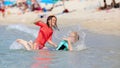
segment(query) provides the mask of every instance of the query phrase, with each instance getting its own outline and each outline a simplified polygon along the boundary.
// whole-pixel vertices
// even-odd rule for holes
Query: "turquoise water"
[[[31,31],[28,30],[23,26],[21,30],[20,27],[9,27],[8,29],[8,26],[0,26],[0,68],[119,68],[120,66],[120,46],[120,38],[119,36],[105,35],[98,34],[89,32],[90,31],[84,30],[83,30],[86,34],[85,40],[84,42],[88,49],[83,50],[79,51],[73,51],[71,52],[67,51],[63,51],[47,50],[31,51],[27,51],[23,49],[19,49],[15,50],[16,49],[11,49],[9,48],[14,41],[18,38],[21,38],[27,40],[33,40],[35,39],[35,35],[33,34],[32,36]],[[67,27],[64,27],[64,29],[72,29],[75,27],[70,28],[71,26]],[[37,30],[39,29],[36,27],[28,27]],[[53,39],[53,41],[59,42],[57,40]],[[48,47],[54,49],[54,48],[48,45]],[[26,32],[22,30],[27,30]],[[56,36],[61,36],[59,35],[58,35]]]

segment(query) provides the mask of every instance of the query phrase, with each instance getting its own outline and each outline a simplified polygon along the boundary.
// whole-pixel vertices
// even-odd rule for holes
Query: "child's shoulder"
[[[69,42],[67,40],[63,40],[60,42],[67,43]]]

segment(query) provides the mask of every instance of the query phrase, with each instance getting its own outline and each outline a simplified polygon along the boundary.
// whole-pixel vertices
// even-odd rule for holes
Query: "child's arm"
[[[55,47],[57,47],[57,45],[53,42],[51,40],[47,40],[49,41],[47,42]]]
[[[57,46],[52,40],[52,33],[47,42],[55,47],[57,47]]]
[[[37,18],[39,19],[35,19],[34,22],[35,25],[43,27],[44,25],[45,27],[45,22],[44,24],[42,20],[41,22],[41,19]]]
[[[68,47],[69,51],[70,51],[74,50],[72,49],[72,45],[70,41],[68,39]]]
[[[68,50],[71,51],[73,50],[72,45],[69,38],[62,38],[67,41],[68,41]]]

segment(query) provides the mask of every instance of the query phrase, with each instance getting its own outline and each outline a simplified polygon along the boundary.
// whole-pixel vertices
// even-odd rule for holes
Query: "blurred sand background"
[[[58,22],[58,26],[61,25],[69,26],[74,25],[78,25],[84,29],[88,29],[86,30],[97,33],[104,34],[115,35],[120,36],[120,8],[115,9],[115,8],[108,10],[103,10],[99,11],[96,9],[100,6],[103,6],[103,1],[101,0],[75,0],[71,1],[66,1],[65,3],[65,7],[70,11],[76,10],[74,12],[58,15],[57,14]],[[43,13],[39,13],[38,15],[38,13],[30,12],[23,14],[18,14],[18,10],[16,8],[10,9],[9,8],[10,14],[6,14],[5,17],[0,16],[0,25],[18,24],[32,25],[33,27],[33,22],[35,19],[41,17],[39,16],[44,14],[48,15],[44,18],[41,19],[44,21],[45,21],[47,16],[52,15],[50,14],[55,14],[60,13],[64,10],[63,7],[63,6],[58,7],[54,8],[52,12]],[[48,8],[52,5],[49,5],[45,6],[45,4],[41,4],[42,7],[44,7]],[[108,0],[107,3],[110,4],[112,0]],[[120,0],[116,0],[116,2],[120,2]],[[58,4],[62,2],[57,2],[59,3],[55,3]]]

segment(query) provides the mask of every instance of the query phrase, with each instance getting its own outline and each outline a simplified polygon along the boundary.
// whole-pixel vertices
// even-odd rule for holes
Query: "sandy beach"
[[[58,24],[61,25],[67,25],[65,26],[74,25],[79,25],[84,29],[86,29],[92,32],[103,34],[115,35],[120,36],[120,22],[119,18],[120,16],[119,11],[120,13],[120,8],[114,9],[115,8],[108,10],[104,10],[98,11],[97,9],[98,7],[103,5],[102,1],[96,0],[92,0],[86,1],[88,0],[83,1],[79,1],[75,0],[77,1],[69,1],[65,2],[65,5],[68,10],[69,8],[69,11],[73,11],[74,12],[58,15],[56,15],[58,19]],[[4,17],[0,16],[0,24],[2,25],[17,24],[21,24],[32,25],[33,21],[37,18],[41,16],[39,15],[44,15],[44,14],[48,15],[44,18],[41,19],[44,21],[45,21],[47,16],[51,15],[52,14],[62,13],[60,12],[63,10],[63,6],[59,6],[61,7],[54,8],[52,12],[42,13],[38,14],[33,12],[29,12],[24,14],[8,14],[3,18]],[[116,0],[116,2],[119,2],[119,0]]]

